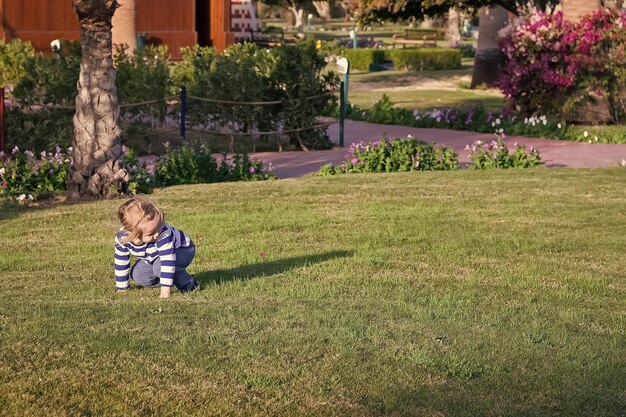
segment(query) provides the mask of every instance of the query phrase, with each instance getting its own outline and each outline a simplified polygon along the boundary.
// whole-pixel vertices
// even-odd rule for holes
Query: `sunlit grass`
[[[138,290],[116,295],[112,270],[112,239],[116,229],[115,211],[121,200],[22,209],[12,205],[0,205],[0,278],[4,285],[0,307],[0,415],[342,415],[431,415],[618,416],[625,410],[626,286],[624,279],[625,169],[593,170],[514,170],[502,172],[459,172],[321,177],[263,182],[173,187],[157,191],[150,197],[163,207],[170,222],[188,232],[198,245],[197,257],[190,269],[205,286],[201,292],[158,300],[158,290]]]

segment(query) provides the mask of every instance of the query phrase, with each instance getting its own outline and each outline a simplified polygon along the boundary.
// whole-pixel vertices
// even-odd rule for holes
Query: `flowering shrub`
[[[535,11],[515,21],[501,31],[500,45],[507,60],[499,86],[504,94],[526,115],[539,113],[563,116],[569,119],[583,121],[590,116],[580,114],[581,107],[590,103],[602,106],[603,102],[607,107],[606,116],[618,123],[625,118],[626,73],[624,69],[626,40],[624,29],[626,21],[626,12],[619,13],[608,10],[602,10],[584,17],[576,25],[563,20],[561,11],[551,15]],[[597,122],[600,116],[596,115],[589,120]]]
[[[156,184],[161,186],[229,181],[252,180],[263,180],[272,178],[271,174],[263,170],[263,162],[256,160],[250,160],[246,154],[237,154],[230,157],[224,155],[220,162],[214,159],[209,149],[199,142],[188,142],[175,149],[171,149],[166,143],[167,155],[155,160],[155,167],[154,177]]]
[[[478,140],[464,148],[470,151],[469,158],[474,169],[489,169],[498,168],[502,169],[513,168],[532,168],[543,164],[538,151],[531,146],[527,153],[525,146],[515,144],[516,150],[511,154],[500,136],[498,139],[489,143]]]
[[[444,170],[453,170],[458,168],[458,156],[451,148],[443,147],[436,147],[430,143],[418,140],[410,136],[405,139],[396,138],[391,140],[385,139],[378,142],[368,143],[361,142],[352,144],[348,149],[343,161],[339,167],[335,167],[330,164],[324,166],[320,171],[320,175],[333,175],[337,173],[369,173]]]
[[[70,164],[70,158],[58,145],[54,153],[44,151],[37,155],[30,151],[21,152],[18,147],[14,147],[10,156],[0,151],[0,196],[14,196],[22,194],[48,195],[56,191],[65,190]],[[67,152],[72,152],[70,147]]]
[[[372,38],[357,37],[357,48],[383,48],[385,44],[381,41],[377,41]],[[353,40],[350,38],[340,38],[335,40],[336,46],[340,48],[342,47],[347,48],[353,48]]]
[[[375,123],[403,125],[424,128],[442,128],[471,131],[483,133],[495,133],[501,135],[513,135],[571,140],[593,143],[626,143],[626,132],[622,129],[610,129],[606,127],[593,128],[575,125],[566,123],[557,118],[540,115],[521,118],[511,111],[504,109],[499,112],[491,112],[479,106],[446,108],[425,111],[397,108],[387,95],[383,95],[382,99],[375,102],[370,109],[363,109],[357,105],[349,104],[345,115],[352,120],[359,120]],[[335,113],[329,113],[338,118],[338,110],[334,109]]]
[[[235,155],[229,158],[226,156],[219,162],[214,159],[209,151],[203,145],[193,144],[184,144],[176,149],[167,149],[170,154],[151,161],[140,161],[133,150],[123,146],[125,169],[130,173],[130,180],[125,189],[118,192],[135,194],[150,192],[153,188],[172,185],[227,181],[258,180],[273,178],[271,163],[266,171],[261,161],[250,160],[247,155]],[[19,195],[33,195],[37,197],[47,196],[58,191],[67,191],[68,172],[71,165],[71,158],[58,145],[55,152],[41,152],[38,156],[28,150],[22,152],[16,146],[9,156],[0,151],[0,197],[13,197]]]

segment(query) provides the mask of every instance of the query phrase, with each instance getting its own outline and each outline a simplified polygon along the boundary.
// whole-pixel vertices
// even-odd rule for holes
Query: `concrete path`
[[[509,137],[504,141],[511,150],[516,142],[524,145],[528,148],[532,146],[538,150],[543,161],[547,167],[591,168],[596,167],[617,166],[622,160],[626,161],[626,144],[593,144],[576,142],[515,137]],[[392,138],[397,137],[404,138],[410,135],[418,139],[451,147],[457,152],[461,163],[469,163],[468,152],[464,147],[478,140],[489,141],[496,139],[494,135],[470,132],[440,129],[414,128],[403,126],[373,124],[364,122],[346,120],[344,128],[344,144],[346,148],[352,143],[361,141],[370,142],[379,140],[385,136]],[[271,162],[274,167],[274,174],[280,178],[298,177],[318,172],[321,166],[330,162],[337,165],[343,161],[347,149],[337,148],[329,151],[293,152],[270,152],[256,153],[251,156],[267,164]],[[339,125],[336,123],[329,126],[328,133],[334,143],[339,143]]]

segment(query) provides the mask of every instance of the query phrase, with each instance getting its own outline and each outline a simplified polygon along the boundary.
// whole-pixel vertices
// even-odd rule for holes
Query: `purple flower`
[[[249,169],[249,173],[252,174],[255,172],[255,168],[251,166]]]
[[[351,160],[351,164],[354,165],[356,165],[358,162],[359,161],[358,158],[352,158]]]
[[[7,189],[7,184],[8,183],[4,182],[2,184],[2,189],[5,190]]]

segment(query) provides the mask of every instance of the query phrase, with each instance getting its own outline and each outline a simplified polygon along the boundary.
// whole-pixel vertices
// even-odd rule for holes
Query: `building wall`
[[[255,0],[231,0],[231,30],[236,41],[239,41],[251,39],[250,30],[257,31],[261,29],[261,22],[259,18]]]
[[[223,19],[231,17],[214,9],[230,9],[230,0],[135,0],[137,13],[136,31],[146,33],[147,43],[167,44],[174,59],[179,56],[179,47],[197,45],[198,39],[196,28],[196,1],[211,2],[210,22],[199,19],[200,24],[211,25],[210,34],[215,46],[222,45],[221,49],[233,41],[232,37],[218,32],[214,26],[230,33],[230,19],[227,26],[222,22],[215,23],[215,19]],[[4,37],[8,40],[16,38],[30,41],[37,50],[50,51],[50,42],[55,39],[79,40],[78,22],[70,0],[0,0],[0,11],[2,15]]]

